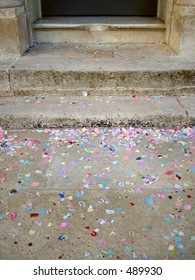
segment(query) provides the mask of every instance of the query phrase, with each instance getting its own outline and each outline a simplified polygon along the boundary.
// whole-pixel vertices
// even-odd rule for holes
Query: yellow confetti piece
[[[32,230],[32,228],[29,232],[29,235],[34,235],[36,232],[36,230]]]
[[[31,176],[29,172],[28,174],[25,174],[25,177],[30,177]]]
[[[47,226],[48,227],[52,227],[53,225],[53,223],[49,222]]]
[[[67,199],[72,200],[73,200],[73,196],[68,196]]]
[[[171,252],[174,256],[177,252],[176,248],[175,247],[172,251],[171,249]]]

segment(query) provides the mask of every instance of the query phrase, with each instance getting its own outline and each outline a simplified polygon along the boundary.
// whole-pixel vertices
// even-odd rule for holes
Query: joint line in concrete
[[[186,124],[188,128],[190,125],[190,114],[189,113],[185,107],[185,104],[184,106],[182,102],[179,97],[180,96],[176,96],[175,95],[176,99],[185,112],[186,114],[187,120],[187,124]]]

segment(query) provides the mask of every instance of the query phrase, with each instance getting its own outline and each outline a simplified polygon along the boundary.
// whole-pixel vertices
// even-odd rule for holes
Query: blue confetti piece
[[[180,185],[176,184],[175,184],[174,188],[179,189],[180,187]]]
[[[130,246],[125,246],[125,251],[126,253],[130,253],[132,249],[131,248]]]
[[[82,198],[83,196],[83,194],[79,193],[77,193],[76,196],[78,198]]]
[[[189,173],[195,173],[195,166],[192,166],[189,171],[191,172]]]
[[[146,200],[146,203],[149,204],[154,204],[154,202],[152,198],[150,197],[149,196]]]
[[[184,249],[186,247],[184,245],[180,243],[176,243],[176,246],[181,249]]]
[[[26,210],[31,211],[34,209],[31,207],[27,207]]]
[[[114,254],[112,250],[111,249],[107,251],[106,254],[109,255],[113,256]]]
[[[24,185],[22,184],[20,185],[19,186],[18,188],[21,190],[24,189]]]
[[[183,240],[183,238],[181,237],[175,237],[175,239],[177,243],[181,243]]]
[[[65,236],[61,235],[63,236],[59,236],[58,239],[60,241],[64,241],[65,240]]]
[[[119,182],[119,186],[121,187],[125,186],[125,183],[123,182]]]
[[[59,193],[60,198],[64,198],[65,197],[64,193]]]
[[[45,215],[46,214],[46,210],[42,209],[44,210],[40,210],[39,213],[41,215]]]
[[[30,182],[31,180],[31,178],[27,178],[26,177],[25,182]]]
[[[94,178],[95,181],[98,181],[99,179],[98,175],[97,177],[96,175]]]
[[[136,160],[141,160],[142,158],[141,157],[137,157]]]

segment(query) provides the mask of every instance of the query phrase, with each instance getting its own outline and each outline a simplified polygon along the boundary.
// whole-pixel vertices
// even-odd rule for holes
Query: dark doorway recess
[[[157,15],[157,0],[42,0],[42,15],[45,16],[153,16],[153,17]]]

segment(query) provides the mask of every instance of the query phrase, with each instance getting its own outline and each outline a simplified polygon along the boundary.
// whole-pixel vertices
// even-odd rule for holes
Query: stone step
[[[195,74],[194,65],[195,61],[194,57],[180,57],[174,54],[166,45],[152,44],[127,44],[123,45],[109,44],[90,44],[82,45],[58,44],[44,45],[45,44],[36,46],[21,58],[4,60],[0,62],[0,95],[51,95],[55,94],[60,95],[76,95],[81,96],[82,91],[88,91],[90,95],[152,95],[156,94],[171,95],[180,95],[193,94],[195,91]]]
[[[157,18],[149,17],[132,17],[128,16],[124,17],[88,17],[90,16],[82,17],[78,17],[45,17],[38,20],[33,24],[33,30],[34,40],[39,43],[62,43],[66,42],[71,43],[121,43],[149,43],[160,42],[164,40],[166,27],[164,22]]]
[[[133,97],[99,96],[83,96],[79,97],[57,96],[42,96],[36,97],[32,96],[20,97],[2,97],[0,100],[0,127],[7,129],[22,129],[45,128],[80,127],[115,127],[113,126],[127,127],[131,126],[136,127],[147,127],[170,128],[189,126],[195,125],[194,102],[195,96],[181,97],[159,96],[138,97],[132,96]]]

